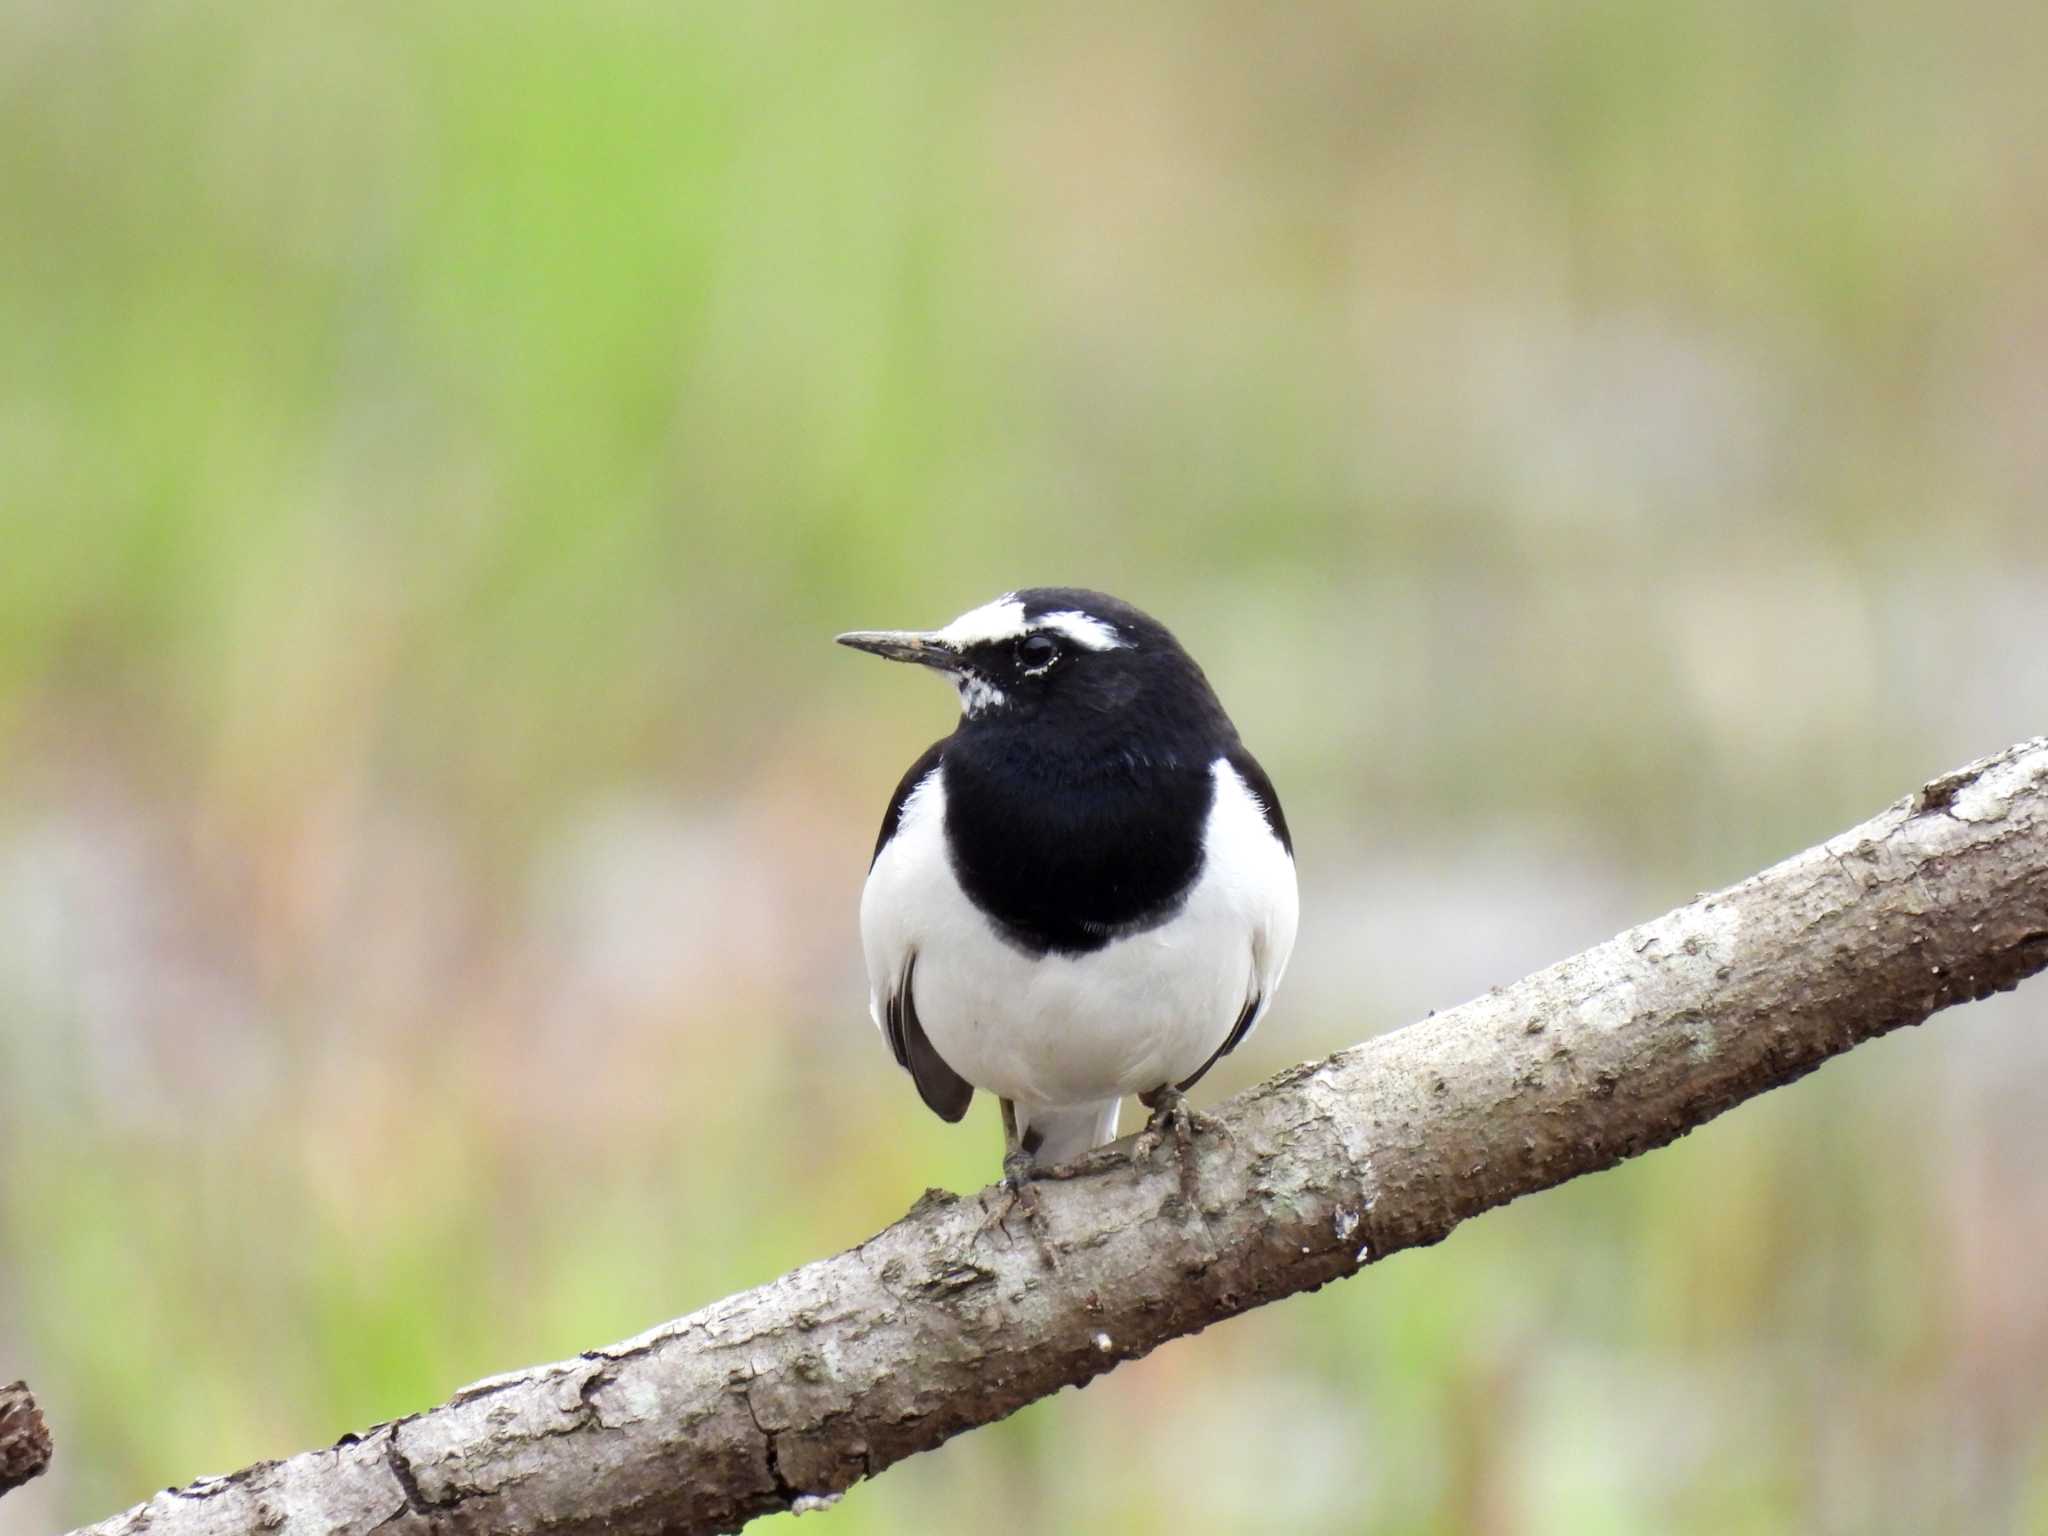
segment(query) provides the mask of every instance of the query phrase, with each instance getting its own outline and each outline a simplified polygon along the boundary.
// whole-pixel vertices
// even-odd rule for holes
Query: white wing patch
[[[886,1032],[885,1015],[889,997],[902,980],[915,946],[929,928],[919,907],[941,893],[940,876],[950,877],[942,837],[944,795],[940,765],[935,764],[906,797],[898,813],[895,832],[878,854],[863,889],[860,915],[864,954],[870,985],[870,1015],[877,1028]]]
[[[1251,952],[1250,996],[1245,1000],[1256,1004],[1239,1042],[1255,1028],[1279,986],[1294,946],[1298,924],[1298,890],[1293,861],[1268,824],[1263,806],[1227,760],[1219,759],[1213,767],[1217,797],[1205,838],[1205,878],[1219,881],[1231,908],[1242,916],[1249,933]]]

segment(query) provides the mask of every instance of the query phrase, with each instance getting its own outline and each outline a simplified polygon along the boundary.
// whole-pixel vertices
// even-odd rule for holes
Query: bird
[[[1296,943],[1298,895],[1292,840],[1278,796],[1198,665],[1164,625],[1125,601],[1084,587],[1039,587],[1005,593],[934,630],[862,630],[837,635],[839,645],[936,670],[958,690],[957,726],[913,761],[888,802],[860,899],[860,926],[872,1019],[928,1109],[950,1123],[962,1120],[977,1089],[1000,1100],[1008,1182],[1054,1175],[1117,1136],[1121,1099],[1135,1094],[1151,1112],[1148,1136],[1169,1124],[1185,1143],[1191,1118],[1181,1097],[1252,1032],[1270,1006]]]

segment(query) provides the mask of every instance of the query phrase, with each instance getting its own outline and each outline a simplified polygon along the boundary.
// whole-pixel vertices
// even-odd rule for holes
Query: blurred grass
[[[0,1507],[0,1530],[43,1529],[428,1403],[475,1377],[618,1337],[866,1235],[930,1182],[968,1189],[995,1170],[987,1109],[956,1131],[921,1114],[862,1022],[853,911],[875,814],[908,755],[946,726],[941,697],[824,649],[840,627],[937,621],[1008,586],[1075,579],[1130,595],[1181,630],[1288,796],[1310,900],[1291,992],[1224,1087],[1441,1005],[1842,827],[1931,773],[2041,727],[2043,526],[2042,12],[1994,5],[1307,7],[727,9],[646,5],[119,6],[11,0],[0,17],[0,1369],[35,1381],[61,1436],[59,1472]],[[2031,1158],[2040,1004],[2027,995],[1859,1057],[1647,1161],[1498,1215],[1346,1287],[1239,1322],[893,1471],[828,1517],[836,1526],[1430,1531],[2048,1530],[2048,1338],[2031,1285],[2048,1255],[2048,1189]]]

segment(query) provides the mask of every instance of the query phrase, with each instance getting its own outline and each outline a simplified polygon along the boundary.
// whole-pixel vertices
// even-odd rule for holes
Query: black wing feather
[[[1199,1082],[1222,1056],[1230,1053],[1244,1039],[1257,1015],[1263,999],[1260,994],[1254,993],[1244,1005],[1228,1036],[1207,1061],[1191,1075],[1177,1085],[1179,1091],[1186,1092]]]
[[[900,983],[885,1001],[885,1032],[897,1062],[909,1071],[923,1101],[934,1113],[947,1122],[959,1122],[966,1113],[975,1090],[946,1064],[929,1042],[916,1012],[913,987],[916,955],[911,956]]]

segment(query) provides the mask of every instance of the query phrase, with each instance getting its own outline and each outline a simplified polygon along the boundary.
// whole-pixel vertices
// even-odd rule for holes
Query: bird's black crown
[[[1019,627],[987,639],[966,639],[958,651],[969,726],[984,725],[994,732],[1030,726],[1036,734],[1057,730],[1068,748],[1085,752],[1114,736],[1122,747],[1140,739],[1164,752],[1184,743],[1191,751],[1226,737],[1232,730],[1202,671],[1165,626],[1131,604],[1108,594],[1075,587],[1041,587],[1017,591],[1002,601],[1019,605]]]

